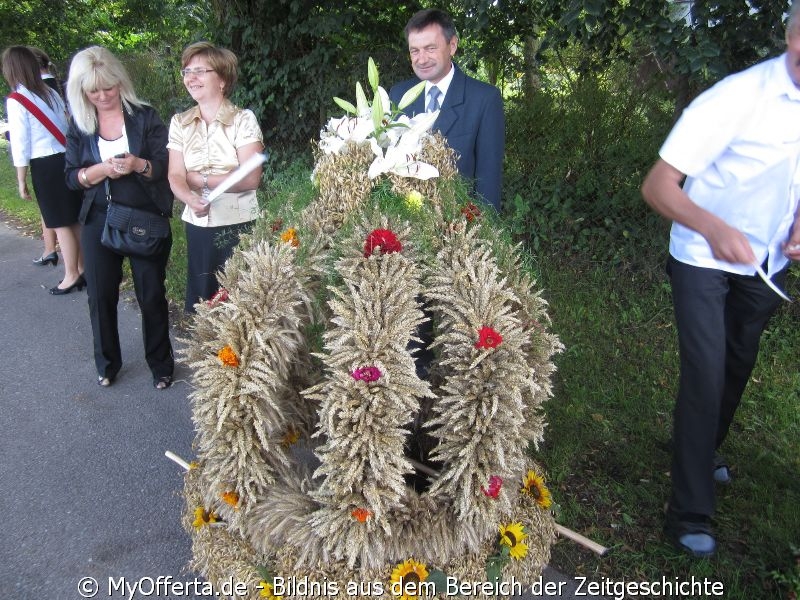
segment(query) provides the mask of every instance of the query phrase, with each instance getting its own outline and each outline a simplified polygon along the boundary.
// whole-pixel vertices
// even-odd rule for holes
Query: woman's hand
[[[208,215],[210,208],[210,204],[200,196],[194,193],[191,193],[186,202],[185,202],[197,217],[203,217]]]
[[[20,198],[24,200],[30,201],[32,199],[28,187],[27,182],[27,178],[28,166],[22,167],[16,167],[16,173],[18,184],[18,193]]]
[[[108,178],[115,180],[121,178],[126,174],[122,172],[122,167],[113,161],[119,160],[115,158],[110,158],[102,163],[100,163],[103,167],[103,175]]]
[[[18,181],[18,188],[19,198],[29,201],[31,200],[31,196],[27,185],[27,181]]]
[[[107,161],[111,166],[111,172],[107,176],[114,179],[137,172],[137,167],[139,167],[144,160],[132,154],[128,153],[122,153],[111,158]]]

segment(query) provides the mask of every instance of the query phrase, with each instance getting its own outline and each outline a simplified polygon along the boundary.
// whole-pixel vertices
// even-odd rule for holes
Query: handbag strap
[[[66,137],[56,125],[29,99],[25,96],[17,92],[13,92],[7,97],[15,100],[24,106],[34,117],[38,119],[41,123],[56,139],[61,145],[66,146]]]

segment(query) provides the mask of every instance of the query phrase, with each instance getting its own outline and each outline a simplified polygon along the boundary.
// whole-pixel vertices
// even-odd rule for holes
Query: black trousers
[[[679,389],[674,411],[671,508],[677,514],[713,515],[715,506],[713,472],[715,451],[724,441],[757,358],[760,337],[771,316],[782,301],[758,276],[744,276],[713,269],[690,266],[670,257],[667,270],[671,278],[674,309],[679,341],[680,365]],[[783,287],[787,268],[771,277],[779,287]]]
[[[82,243],[93,337],[95,365],[100,376],[114,378],[122,367],[122,361],[118,324],[118,310],[119,292],[122,276],[123,257],[104,247],[100,241],[106,213],[93,206],[82,229]],[[172,242],[171,236],[165,249],[160,255],[152,258],[129,257],[135,291],[142,317],[142,328],[146,361],[154,378],[173,375],[174,359],[169,333],[169,312],[165,286],[166,268]]]
[[[185,223],[187,246],[187,279],[184,312],[192,315],[195,311],[194,304],[210,299],[219,289],[219,285],[216,274],[221,270],[239,242],[242,234],[251,231],[254,221],[244,223],[214,227],[200,227],[189,223]]]

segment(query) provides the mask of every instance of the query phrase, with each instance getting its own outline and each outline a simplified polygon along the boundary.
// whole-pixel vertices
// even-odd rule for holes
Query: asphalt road
[[[181,469],[163,456],[166,449],[191,459],[192,428],[185,369],[178,365],[175,384],[169,390],[155,391],[144,359],[139,312],[135,302],[121,301],[119,319],[124,365],[113,387],[102,388],[96,384],[86,292],[53,297],[46,289],[57,284],[63,268],[39,267],[30,262],[41,250],[43,244],[0,224],[0,313],[2,317],[0,361],[0,513],[3,523],[0,538],[0,598],[7,600],[74,600],[80,597],[77,583],[86,576],[101,582],[96,598],[128,597],[117,590],[107,594],[107,579],[125,577],[130,583],[144,577],[173,576],[177,581],[191,580],[196,576],[185,569],[191,555],[189,537],[180,526],[182,478]]]
[[[186,568],[191,556],[189,536],[180,527],[182,470],[163,455],[168,449],[190,461],[193,427],[190,419],[188,371],[178,362],[175,383],[169,390],[155,391],[143,354],[139,311],[134,300],[120,302],[119,327],[125,365],[111,388],[98,387],[92,357],[91,335],[85,291],[54,297],[47,290],[58,283],[62,268],[34,266],[30,261],[40,253],[43,244],[0,222],[0,515],[0,597],[4,600],[77,600],[90,595],[93,580],[99,585],[94,598],[212,598],[190,592],[197,575]],[[543,579],[552,586],[539,598],[574,598],[575,580],[548,568]],[[160,577],[190,584],[177,594],[148,589],[149,582]],[[144,585],[137,594],[123,586]],[[599,596],[578,594],[582,599]]]

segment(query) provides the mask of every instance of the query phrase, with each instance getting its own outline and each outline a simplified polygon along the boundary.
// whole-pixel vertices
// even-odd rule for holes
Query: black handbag
[[[169,218],[143,210],[115,203],[111,199],[109,185],[106,179],[106,191],[108,203],[107,213],[101,237],[101,242],[103,246],[123,256],[150,257],[159,256],[167,245],[170,234],[170,225]]]

